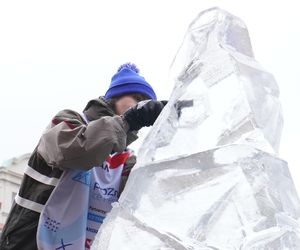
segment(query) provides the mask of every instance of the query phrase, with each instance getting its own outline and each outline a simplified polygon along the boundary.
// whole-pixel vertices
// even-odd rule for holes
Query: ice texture
[[[148,134],[139,151],[137,164],[132,171],[118,203],[114,203],[112,211],[105,220],[96,237],[91,249],[112,250],[160,249],[197,250],[267,250],[300,249],[299,223],[300,209],[300,202],[286,162],[277,156],[283,122],[279,98],[279,89],[273,76],[261,67],[254,57],[247,29],[244,23],[238,18],[219,8],[212,8],[200,13],[189,27],[183,42],[172,64],[171,71],[171,80],[175,85],[167,105]]]
[[[300,249],[300,241],[298,236],[297,227],[300,208],[299,202],[286,162],[260,150],[244,145],[229,145],[219,148],[210,150],[171,160],[156,162],[132,172],[125,194],[121,197],[120,202],[115,204],[111,214],[105,222],[96,242],[97,249],[118,250],[141,249],[145,250],[162,249],[252,249]]]
[[[281,105],[278,98],[279,94],[279,89],[273,76],[264,70],[254,58],[247,29],[244,23],[238,18],[222,10],[215,8],[203,12],[192,22],[171,67],[171,78],[175,85],[167,107],[145,141],[139,153],[139,157],[145,164],[154,160],[167,159],[174,156],[199,152],[218,146],[235,143],[251,145],[271,153],[277,153],[283,124]],[[192,105],[183,105],[187,103],[192,103]]]

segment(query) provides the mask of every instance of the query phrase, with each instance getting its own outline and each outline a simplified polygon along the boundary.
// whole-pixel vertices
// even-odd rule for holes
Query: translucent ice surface
[[[246,26],[240,19],[218,8],[214,8],[203,12],[193,21],[189,28],[182,44],[173,62],[171,69],[172,80],[175,84],[168,105],[153,129],[152,129],[140,150],[140,158],[145,163],[157,160],[167,159],[174,156],[189,154],[198,152],[218,146],[235,143],[252,145],[265,151],[276,154],[278,150],[283,122],[280,103],[278,99],[279,91],[277,84],[272,75],[264,70],[254,58]]]
[[[300,249],[299,223],[300,203],[286,162],[277,157],[283,123],[278,87],[272,75],[264,70],[254,58],[247,29],[244,23],[238,18],[219,8],[212,8],[199,14],[189,27],[183,42],[172,64],[171,72],[174,88],[168,103],[144,141],[138,155],[138,162],[132,171],[123,193],[100,229],[91,249],[114,250],[154,250],[158,249],[165,250],[177,249],[182,250],[293,250]]]
[[[260,249],[300,249],[300,239],[298,233],[298,220],[300,213],[300,204],[286,162],[269,154],[245,145],[230,145],[176,159],[153,163],[132,172],[125,192],[121,197],[119,204],[115,204],[113,211],[105,221],[103,227],[94,244],[99,249],[115,250],[120,249],[212,249],[228,250],[233,249],[253,250]]]

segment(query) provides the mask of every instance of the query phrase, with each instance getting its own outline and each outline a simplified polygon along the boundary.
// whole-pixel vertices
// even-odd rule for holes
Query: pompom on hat
[[[109,99],[120,96],[128,94],[132,94],[137,93],[142,94],[150,99],[157,100],[156,95],[153,89],[149,83],[139,74],[139,70],[135,64],[131,63],[126,63],[121,65],[118,70],[116,74],[112,77],[110,85],[105,95],[105,99]]]

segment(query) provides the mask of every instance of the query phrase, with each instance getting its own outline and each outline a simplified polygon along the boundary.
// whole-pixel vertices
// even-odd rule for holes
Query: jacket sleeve
[[[48,165],[54,167],[87,170],[102,163],[111,152],[121,152],[126,148],[127,144],[128,124],[119,116],[104,116],[96,120],[86,124],[78,113],[70,110],[63,110],[55,116],[41,137],[38,147],[38,153],[44,158]]]

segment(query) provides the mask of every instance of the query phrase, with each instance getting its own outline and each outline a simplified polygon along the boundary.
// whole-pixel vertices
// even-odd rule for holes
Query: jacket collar
[[[97,120],[98,119],[103,116],[114,116],[115,114],[112,108],[109,104],[103,97],[100,97],[89,101],[83,111],[89,121]]]

